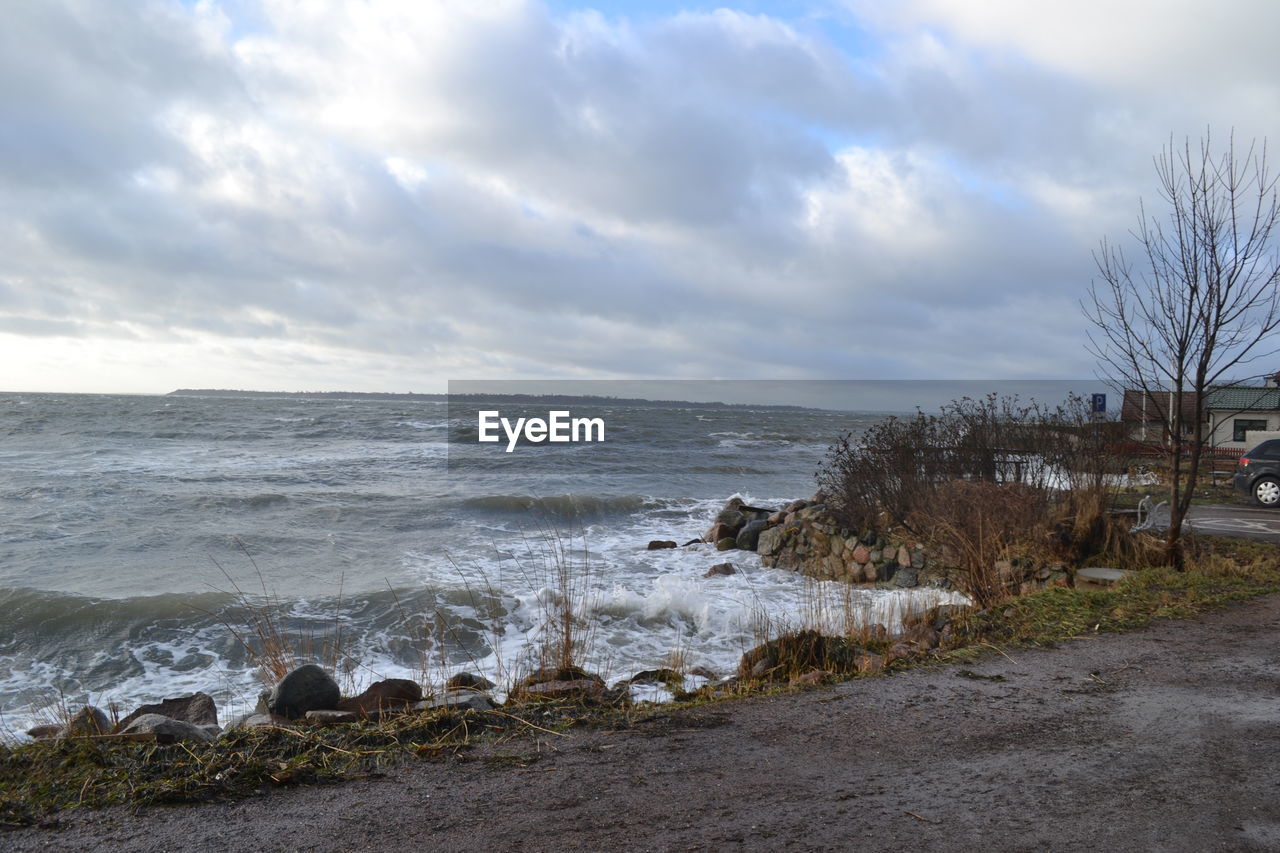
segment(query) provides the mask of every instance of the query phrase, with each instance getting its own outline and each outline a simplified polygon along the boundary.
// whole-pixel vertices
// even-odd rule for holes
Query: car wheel
[[[1271,477],[1264,477],[1255,482],[1252,488],[1252,493],[1256,503],[1261,506],[1270,507],[1280,505],[1280,482]]]

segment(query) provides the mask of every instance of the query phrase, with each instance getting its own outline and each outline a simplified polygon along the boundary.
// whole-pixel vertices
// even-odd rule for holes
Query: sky
[[[1280,138],[1280,5],[1266,0],[1045,0],[756,1],[747,3],[369,0],[11,0],[0,33],[0,391],[162,393],[178,387],[443,392],[449,379],[1051,379],[1094,376],[1080,304],[1097,272],[1092,255],[1102,238],[1126,240],[1142,202],[1159,202],[1152,157],[1171,140]]]

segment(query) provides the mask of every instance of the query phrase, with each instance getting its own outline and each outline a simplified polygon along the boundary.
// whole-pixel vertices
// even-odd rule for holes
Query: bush
[[[858,437],[846,433],[833,444],[816,477],[838,522],[853,530],[882,532],[897,526],[947,549],[966,576],[967,591],[981,602],[996,595],[992,574],[994,561],[1012,551],[1049,551],[1059,559],[1081,560],[1118,541],[1106,512],[1111,502],[1109,475],[1123,471],[1122,461],[1109,452],[1117,425],[1093,422],[1086,400],[1074,395],[1055,408],[992,394],[979,399],[965,397],[943,406],[939,413],[890,418],[873,425]]]

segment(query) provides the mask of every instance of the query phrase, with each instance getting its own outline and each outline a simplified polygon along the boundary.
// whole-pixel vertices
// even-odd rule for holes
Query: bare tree
[[[1157,409],[1168,449],[1170,522],[1165,546],[1168,563],[1182,569],[1181,529],[1195,488],[1205,435],[1204,409],[1208,392],[1243,365],[1277,352],[1267,339],[1280,323],[1280,258],[1273,240],[1280,214],[1276,180],[1268,169],[1265,140],[1238,152],[1232,135],[1224,152],[1214,154],[1208,133],[1196,149],[1188,138],[1180,148],[1171,141],[1154,159],[1164,214],[1154,215],[1141,203],[1136,229],[1131,232],[1140,260],[1132,265],[1123,248],[1104,239],[1094,257],[1099,273],[1082,308],[1096,330],[1089,336],[1091,352],[1098,357],[1109,380],[1121,390],[1136,389]]]

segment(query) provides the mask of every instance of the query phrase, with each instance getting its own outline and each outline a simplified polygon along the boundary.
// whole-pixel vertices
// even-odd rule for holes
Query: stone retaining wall
[[[949,565],[946,555],[906,534],[854,531],[838,525],[820,493],[807,500],[796,501],[779,510],[745,506],[739,498],[730,499],[704,538],[723,550],[735,548],[759,552],[764,566],[795,571],[818,579],[909,588],[920,586],[952,587],[958,570]],[[1012,594],[1024,594],[1055,585],[1071,586],[1071,571],[1064,565],[1038,565],[1029,560],[1001,560],[993,568]]]

